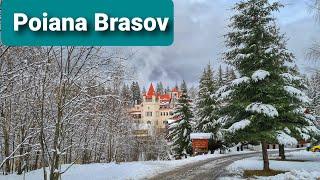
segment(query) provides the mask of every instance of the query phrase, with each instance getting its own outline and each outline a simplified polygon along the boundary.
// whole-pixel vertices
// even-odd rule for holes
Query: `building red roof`
[[[152,99],[153,96],[155,96],[155,98],[160,100],[162,102],[170,102],[172,98],[172,94],[171,93],[167,94],[163,94],[159,93],[156,92],[152,83],[151,83],[147,92],[144,94],[142,95],[147,99]],[[178,97],[180,96],[180,92],[179,92],[178,88],[174,87],[176,88],[173,88],[171,92],[178,93]]]
[[[170,101],[171,100],[171,96],[168,94],[164,94],[159,96],[160,100],[166,101]]]
[[[155,90],[152,83],[151,82],[149,89],[147,93],[147,96],[151,96],[155,95]]]
[[[156,94],[155,90],[152,83],[151,83],[147,93],[145,95],[147,99],[151,99],[153,95],[154,97]]]
[[[156,93],[154,87],[152,83],[151,83],[147,93],[145,94],[144,95],[146,99],[150,99],[154,96],[158,99],[160,99],[160,101],[169,101],[171,100],[171,96],[170,94],[166,94]]]

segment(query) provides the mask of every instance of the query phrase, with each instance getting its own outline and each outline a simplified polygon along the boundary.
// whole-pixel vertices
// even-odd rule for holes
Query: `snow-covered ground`
[[[320,153],[308,152],[304,150],[294,152],[286,153],[287,159],[288,161],[282,161],[276,160],[278,157],[274,155],[270,157],[270,164],[270,169],[277,170],[285,171],[288,173],[281,174],[271,177],[258,177],[257,179],[284,180],[290,179],[291,180],[310,180],[314,179],[315,180],[320,178]],[[262,170],[263,168],[262,157],[254,157],[253,158],[249,158],[237,161],[230,165],[227,168],[230,173],[237,175],[237,177],[227,178],[221,178],[224,179],[240,179],[244,169],[245,170]]]
[[[253,151],[245,151],[243,152],[232,152],[228,154],[214,154],[198,156],[180,160],[164,161],[150,161],[130,162],[117,164],[113,163],[88,164],[86,165],[73,165],[67,172],[62,175],[62,180],[89,180],[87,179],[96,180],[103,180],[110,179],[115,180],[122,179],[141,179],[153,176],[161,172],[165,172],[184,165],[204,160],[211,158],[232,155],[237,154],[249,153]],[[39,180],[43,179],[43,173],[42,169],[26,173],[26,180]],[[0,175],[0,180],[23,180],[23,175],[16,175],[15,174],[6,176]],[[61,173],[62,171],[69,166],[64,164],[61,169]]]

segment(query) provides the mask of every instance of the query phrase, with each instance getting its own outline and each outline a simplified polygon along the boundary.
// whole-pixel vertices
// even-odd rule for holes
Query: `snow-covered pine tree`
[[[199,89],[198,94],[195,105],[196,118],[196,122],[195,131],[199,132],[212,133],[214,138],[209,141],[209,149],[212,153],[216,149],[220,147],[222,139],[222,135],[220,125],[217,120],[219,119],[218,112],[219,106],[214,95],[213,97],[212,95],[219,87],[217,81],[213,77],[213,71],[210,64],[204,70],[201,78],[199,84]]]
[[[231,68],[229,71],[228,78],[229,83],[230,82],[236,79],[236,75],[234,70]]]
[[[315,113],[316,115],[320,116],[320,71],[316,71],[311,77],[309,81],[309,88],[310,86],[308,93],[309,97],[313,100],[312,101],[310,105],[310,108],[311,112]]]
[[[230,70],[229,72],[229,67],[228,65],[225,69],[225,71],[223,73],[223,80],[224,84],[228,84],[226,83],[230,82],[229,76]]]
[[[213,73],[212,69],[210,65],[208,65],[204,70],[199,83],[199,90],[198,95],[196,101],[196,131],[201,132],[212,133],[215,135],[217,131],[218,125],[216,121],[218,118],[217,113],[216,115],[217,109],[217,105],[214,97],[210,96],[217,90],[217,84],[215,80],[213,78]]]
[[[122,87],[121,94],[121,98],[124,102],[123,101],[125,107],[131,106],[133,102],[132,101],[132,94],[128,85],[126,84],[125,83]]]
[[[217,79],[218,80],[216,80],[219,87],[222,87],[224,85],[223,72],[221,65],[220,65],[218,70]]]
[[[234,80],[235,78],[236,80],[236,76],[234,71],[232,67],[231,69],[228,65],[223,73],[222,71],[223,76],[222,81],[223,85],[227,85],[231,83],[230,82]]]
[[[293,124],[293,126],[288,126],[284,128],[285,134],[279,133],[277,137],[277,140],[280,146],[279,150],[279,154],[284,161],[285,155],[284,145],[294,145],[298,143],[298,141],[314,141],[317,139],[314,139],[320,135],[320,130],[316,128],[314,121],[316,120],[316,117],[310,112],[309,107],[312,102],[310,98],[306,95],[305,91],[311,87],[307,85],[307,80],[301,76],[296,65],[291,66],[293,67],[288,67],[288,72],[280,74],[283,79],[285,83],[284,89],[285,89],[289,96],[286,100],[292,110],[290,111],[284,112],[285,114],[281,118],[281,115],[279,121],[288,121],[288,119],[292,120],[293,122],[297,122],[297,124]],[[293,138],[285,135],[288,134]],[[281,137],[284,135],[286,137]]]
[[[188,88],[188,94],[191,101],[194,102],[196,101],[198,94],[198,88],[194,86],[190,86],[192,87]]]
[[[176,106],[174,110],[173,118],[175,122],[169,125],[169,131],[168,136],[167,138],[171,141],[170,146],[171,144],[171,149],[174,156],[178,156],[190,154],[192,153],[192,149],[190,137],[190,133],[192,132],[192,126],[191,124],[193,120],[193,114],[191,110],[191,103],[189,97],[188,98],[187,87],[185,81],[183,81],[181,85],[181,95]]]
[[[164,93],[164,87],[161,81],[159,83],[158,81],[156,88],[156,92],[162,94]]]
[[[234,143],[243,142],[261,142],[264,165],[264,170],[270,170],[267,149],[267,143],[292,144],[297,142],[296,136],[302,136],[308,133],[313,128],[308,129],[311,122],[301,113],[297,113],[297,109],[309,100],[306,95],[286,78],[295,77],[290,74],[290,68],[285,65],[292,62],[294,57],[286,48],[286,43],[283,35],[279,33],[279,30],[272,15],[274,11],[278,11],[282,5],[278,2],[269,3],[269,0],[246,0],[236,4],[234,8],[237,12],[231,19],[232,23],[230,25],[231,31],[226,36],[227,39],[226,44],[230,49],[224,54],[225,61],[234,67],[239,72],[240,78],[231,82],[229,86],[223,86],[215,93],[218,98],[228,99],[229,102],[222,107],[221,111],[224,116],[224,126],[229,134],[228,139]]]
[[[132,102],[135,104],[140,104],[142,102],[141,91],[139,85],[139,83],[137,82],[132,82],[131,86],[132,96]]]

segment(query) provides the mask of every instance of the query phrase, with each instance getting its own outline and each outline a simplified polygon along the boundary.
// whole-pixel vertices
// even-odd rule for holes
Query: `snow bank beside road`
[[[289,172],[275,176],[271,177],[260,177],[257,179],[280,180],[288,180],[286,179],[295,180],[315,180],[320,178],[320,153],[314,153],[303,150],[301,151],[291,152],[285,153],[288,161],[270,160],[270,168],[274,170],[289,171]],[[227,170],[233,174],[238,175],[242,175],[243,170],[262,170],[263,166],[262,157],[252,157],[254,158],[249,158],[237,161],[227,167]],[[221,179],[243,179],[240,177],[235,177],[231,178],[227,177]],[[269,159],[279,158],[275,155],[271,155]]]
[[[315,161],[302,162],[290,161],[286,161],[270,160],[270,168],[274,170],[288,171],[292,170],[296,170],[315,171],[319,171],[320,167],[320,163]],[[263,168],[263,163],[261,158],[259,157],[252,157],[254,158],[250,158],[242,160],[236,161],[227,168],[233,171],[241,171],[245,169],[246,170],[262,170]]]
[[[316,172],[301,171],[293,170],[293,171],[282,174],[276,175],[277,176],[267,177],[261,177],[258,179],[265,180],[317,180],[320,176],[320,172]]]
[[[318,179],[320,176],[320,172],[316,172],[300,171],[294,170],[283,174],[275,175],[277,176],[265,177],[256,177],[257,180],[318,180]],[[239,176],[235,176],[237,177],[227,177],[221,178],[218,180],[245,180]]]
[[[317,161],[320,165],[320,153],[316,153],[309,151],[295,151],[297,152],[292,152],[286,153],[286,158],[289,160],[294,160],[311,161]],[[320,172],[320,169],[319,170]]]

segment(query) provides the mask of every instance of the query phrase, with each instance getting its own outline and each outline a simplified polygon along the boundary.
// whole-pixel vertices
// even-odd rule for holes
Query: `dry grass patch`
[[[280,174],[285,173],[285,171],[269,170],[270,171],[258,170],[245,170],[243,176],[244,174],[245,179],[246,178],[257,176],[274,176]]]

